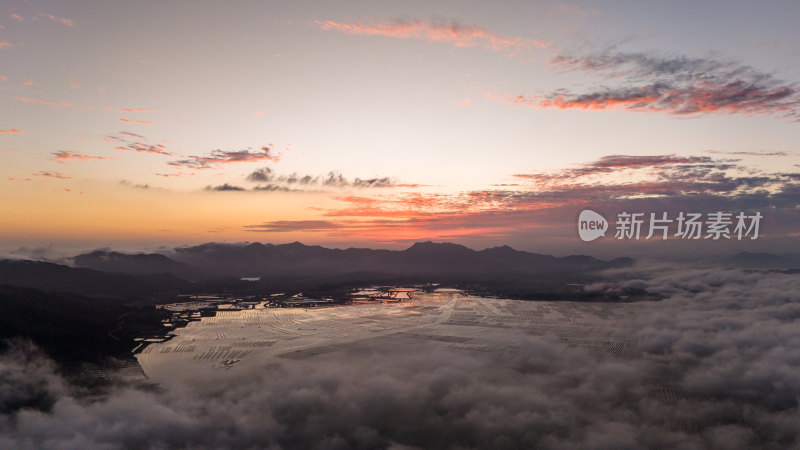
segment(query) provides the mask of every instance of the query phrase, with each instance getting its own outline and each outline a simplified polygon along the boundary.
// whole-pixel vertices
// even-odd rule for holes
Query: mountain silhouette
[[[88,268],[104,272],[144,275],[153,275],[167,273],[187,281],[193,281],[210,278],[209,274],[190,265],[173,260],[162,254],[127,254],[111,251],[96,251],[79,255],[73,258],[76,267]]]
[[[189,284],[168,273],[163,273],[155,275],[142,275],[107,273],[86,268],[76,268],[53,263],[24,260],[14,260],[6,259],[0,261],[0,284],[5,284],[38,289],[44,291],[52,291],[72,293],[90,296],[119,297],[130,298],[153,293],[179,289]]]
[[[255,277],[260,276],[274,277],[311,275],[322,276],[363,272],[384,273],[398,275],[425,275],[448,274],[452,275],[521,273],[542,274],[575,271],[592,271],[628,265],[633,261],[627,257],[611,261],[604,261],[588,256],[557,257],[515,250],[507,246],[476,251],[459,244],[447,243],[434,243],[429,241],[416,243],[402,251],[367,249],[363,248],[333,249],[317,246],[309,246],[296,242],[278,245],[254,243],[245,245],[209,243],[191,247],[177,248],[171,258],[207,272],[221,275]]]

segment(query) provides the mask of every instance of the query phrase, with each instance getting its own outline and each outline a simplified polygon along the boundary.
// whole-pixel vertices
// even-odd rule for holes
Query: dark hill
[[[96,251],[74,257],[74,262],[76,266],[104,272],[119,273],[139,275],[154,275],[168,273],[184,280],[195,281],[210,278],[209,274],[190,265],[173,260],[161,254],[127,254],[116,252]]]
[[[110,297],[131,298],[179,289],[189,284],[169,274],[149,275],[127,275],[102,272],[85,268],[76,268],[52,263],[23,260],[7,260],[0,260],[0,283],[49,291],[67,292],[90,296],[103,296]]]
[[[71,364],[96,361],[106,356],[116,356],[128,354],[134,346],[134,338],[164,332],[161,322],[168,314],[163,310],[159,310],[151,305],[130,305],[118,300],[88,298],[77,294],[45,292],[39,290],[6,285],[0,285],[0,348],[6,344],[2,339],[13,338],[27,338],[34,342],[59,362]]]

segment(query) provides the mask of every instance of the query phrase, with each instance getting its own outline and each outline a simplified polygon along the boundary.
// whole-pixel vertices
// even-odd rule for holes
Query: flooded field
[[[218,311],[214,317],[205,317],[175,331],[176,336],[169,341],[151,344],[138,354],[138,359],[146,375],[155,381],[207,377],[209,371],[240,372],[268,363],[275,358],[298,360],[378,345],[387,349],[420,346],[421,342],[459,352],[493,352],[499,355],[516,353],[520,348],[516,338],[521,332],[527,335],[552,335],[572,347],[582,347],[598,358],[622,358],[630,356],[636,345],[630,338],[631,305],[563,302],[539,302],[473,297],[454,290],[433,293],[414,293],[413,298],[397,302],[359,304],[319,308],[267,308],[262,305],[247,310]]]
[[[614,290],[632,283],[662,296],[656,301],[617,303],[509,300],[471,296],[459,291],[416,292],[401,301],[381,290],[364,291],[356,304],[287,308],[270,298],[203,300],[216,303],[200,313],[173,304],[168,307],[187,324],[166,341],[144,340],[136,360],[121,368],[123,377],[112,376],[107,393],[89,402],[72,393],[47,362],[16,352],[1,360],[16,387],[6,392],[25,393],[50,401],[48,413],[22,413],[0,425],[0,448],[47,448],[46,439],[70,440],[72,447],[93,448],[76,439],[88,436],[95,448],[114,448],[113,442],[125,442],[125,448],[666,448],[698,449],[797,448],[798,380],[798,279],[795,273],[757,273],[742,270],[652,266],[645,272],[627,273],[598,288]]]

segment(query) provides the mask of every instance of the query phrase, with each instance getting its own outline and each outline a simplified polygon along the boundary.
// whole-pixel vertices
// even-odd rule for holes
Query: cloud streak
[[[75,24],[73,20],[64,17],[60,17],[49,14],[43,13],[39,13],[37,17],[43,17],[48,19],[55,23],[59,23],[69,27],[75,27]]]
[[[336,223],[326,220],[285,220],[281,221],[273,221],[255,225],[250,225],[243,227],[248,231],[271,232],[285,232],[308,231],[324,231],[341,228],[342,224]]]
[[[528,96],[501,96],[500,100],[512,106],[522,106],[544,109],[621,110],[641,112],[656,112],[674,115],[687,115],[716,113],[754,115],[776,115],[800,121],[800,87],[795,83],[784,82],[770,74],[746,65],[713,58],[691,58],[684,56],[662,56],[643,53],[627,53],[608,50],[582,55],[560,55],[550,61],[554,66],[569,71],[576,71],[603,78],[617,86],[601,86],[582,93],[561,89],[542,95]]]
[[[36,103],[54,107],[58,107],[59,105],[57,103],[50,101],[42,99],[18,96],[14,98],[16,99],[16,100],[28,103]]]
[[[334,197],[342,206],[322,210],[322,218],[336,225],[310,230],[331,236],[397,242],[420,239],[484,238],[488,236],[515,242],[523,237],[527,243],[536,236],[575,240],[573,228],[576,214],[586,208],[601,211],[611,217],[620,211],[667,212],[674,218],[679,211],[758,211],[769,212],[768,227],[773,238],[790,239],[800,221],[800,173],[771,173],[740,165],[737,160],[667,154],[663,155],[608,155],[586,163],[554,171],[537,171],[513,175],[519,182],[485,189],[451,193],[409,192],[376,193],[368,195],[345,195]],[[268,223],[264,226],[250,226],[250,230],[278,231]]]
[[[152,125],[152,122],[148,121],[138,120],[129,119],[121,118],[119,122],[136,124],[147,125]]]
[[[314,26],[326,31],[336,31],[353,35],[384,36],[397,38],[422,40],[430,42],[448,43],[458,47],[470,47],[479,46],[489,50],[507,52],[516,55],[528,51],[533,48],[543,48],[551,45],[547,41],[513,37],[506,37],[490,32],[483,27],[472,25],[465,25],[455,20],[446,20],[438,19],[429,21],[395,19],[397,20],[348,23],[343,23],[330,20],[326,21],[314,21]]]
[[[206,169],[216,167],[223,164],[267,161],[278,162],[282,154],[275,154],[271,145],[261,146],[256,151],[249,148],[236,151],[215,150],[205,156],[190,156],[183,159],[169,162],[168,164],[172,166],[185,167],[193,169]]]
[[[72,160],[76,160],[82,162],[93,160],[112,160],[117,159],[112,157],[96,156],[87,155],[76,152],[70,151],[60,151],[52,153],[53,157],[58,163],[63,164],[68,164]]]
[[[163,110],[159,110],[140,108],[129,108],[125,109],[121,109],[122,112],[137,113],[147,113],[164,112]]]
[[[140,153],[152,154],[166,156],[174,156],[169,152],[164,144],[155,144],[147,142],[147,139],[142,135],[126,131],[122,131],[114,135],[109,135],[104,137],[105,142],[115,142],[123,144],[113,148],[119,151],[128,151]]]
[[[64,175],[58,172],[48,171],[39,171],[39,172],[31,174],[33,176],[60,179],[72,179],[72,177],[70,176]]]
[[[327,188],[355,188],[359,189],[382,188],[405,187],[417,187],[420,185],[399,183],[394,178],[388,177],[379,177],[363,179],[359,178],[351,179],[345,178],[341,173],[334,171],[329,172],[326,176],[298,175],[296,172],[289,175],[277,175],[269,166],[256,170],[247,176],[247,181],[258,183],[267,183],[289,187],[302,188],[320,187]]]

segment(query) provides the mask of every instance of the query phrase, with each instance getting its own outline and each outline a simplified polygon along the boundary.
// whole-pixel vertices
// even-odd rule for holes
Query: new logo
[[[583,241],[592,241],[600,237],[604,237],[609,225],[607,220],[600,214],[591,210],[584,210],[579,214],[578,225],[578,234]]]

